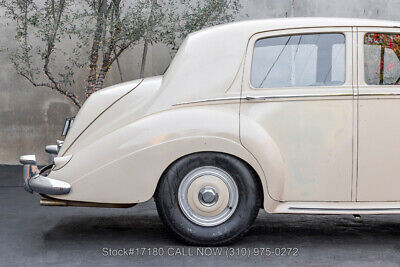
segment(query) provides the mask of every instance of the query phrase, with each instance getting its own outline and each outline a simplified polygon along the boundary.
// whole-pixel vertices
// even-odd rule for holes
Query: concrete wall
[[[66,116],[76,115],[77,110],[67,99],[46,88],[35,88],[22,78],[16,74],[5,53],[0,53],[0,104],[0,164],[16,164],[20,154],[37,154],[40,163],[44,164],[48,159],[44,151],[44,145],[55,143],[55,139],[60,139],[60,133]],[[242,0],[242,11],[236,20],[250,19],[305,16],[350,17],[382,19],[398,20],[400,12],[400,0],[269,0]],[[146,76],[158,75],[164,71],[171,59],[168,49],[161,46],[150,47],[147,61]],[[139,65],[142,47],[138,46],[125,54],[121,59],[124,81],[135,79],[139,76]],[[4,24],[4,18],[0,17],[0,47],[8,46],[13,37],[13,28]],[[108,86],[120,82],[120,77],[115,66],[111,71],[106,82]],[[84,82],[75,85],[72,90],[76,91],[84,87]],[[80,80],[84,81],[87,74],[83,72]]]

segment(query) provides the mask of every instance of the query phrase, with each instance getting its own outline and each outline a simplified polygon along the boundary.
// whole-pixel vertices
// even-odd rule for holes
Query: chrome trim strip
[[[75,207],[88,207],[109,208],[128,208],[132,207],[136,205],[136,203],[129,203],[125,204],[125,203],[120,204],[108,203],[88,202],[78,201],[64,200],[48,197],[50,196],[45,195],[46,198],[40,200],[40,205],[43,206],[59,206],[70,207],[68,206]]]
[[[327,211],[376,211],[395,210],[399,210],[400,212],[400,208],[359,208],[355,209],[347,208],[321,208],[295,207],[289,207],[289,210],[302,210]]]
[[[298,98],[317,97],[330,97],[353,96],[353,93],[339,93],[337,94],[313,94],[293,95],[281,95],[261,96],[247,96],[242,99],[250,101],[253,100],[264,100],[282,98]]]
[[[281,95],[261,96],[257,96],[235,97],[228,97],[222,98],[206,99],[198,100],[183,102],[174,104],[171,106],[177,106],[189,104],[193,104],[211,102],[225,101],[244,100],[250,101],[253,100],[266,100],[270,99],[289,98],[296,98],[317,97],[336,97],[349,96],[353,96],[353,93],[340,93],[338,94],[317,94],[295,95]]]
[[[400,96],[400,93],[359,93],[358,96]]]
[[[243,98],[239,97],[226,97],[224,98],[219,98],[209,99],[197,100],[184,102],[173,104],[173,106],[177,106],[189,104],[203,103],[208,102],[226,101],[240,100]]]

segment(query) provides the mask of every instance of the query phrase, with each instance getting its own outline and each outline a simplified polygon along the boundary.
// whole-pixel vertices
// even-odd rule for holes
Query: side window
[[[367,33],[364,37],[364,70],[365,82],[370,85],[396,85],[400,83],[400,34],[374,33]]]
[[[251,74],[251,85],[256,88],[298,87],[311,86],[323,86],[340,85],[345,82],[345,35],[338,33],[325,33],[321,34],[304,34],[283,36],[266,38],[257,40],[254,47]]]

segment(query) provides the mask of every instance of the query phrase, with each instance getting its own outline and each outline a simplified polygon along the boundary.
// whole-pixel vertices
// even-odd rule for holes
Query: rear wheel
[[[202,245],[225,245],[234,241],[242,236],[250,227],[257,215],[260,205],[260,191],[256,180],[248,166],[240,160],[227,154],[210,152],[203,152],[189,155],[175,162],[164,174],[159,183],[155,196],[158,213],[165,224],[178,238],[189,244]]]

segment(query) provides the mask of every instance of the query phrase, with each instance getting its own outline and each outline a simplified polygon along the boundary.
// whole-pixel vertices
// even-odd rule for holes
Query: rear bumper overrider
[[[23,164],[23,173],[24,187],[27,192],[31,193],[35,192],[40,194],[49,195],[61,195],[68,194],[71,189],[71,185],[65,182],[57,180],[41,175],[41,171],[38,169],[35,155],[25,155],[20,157],[20,163]]]

